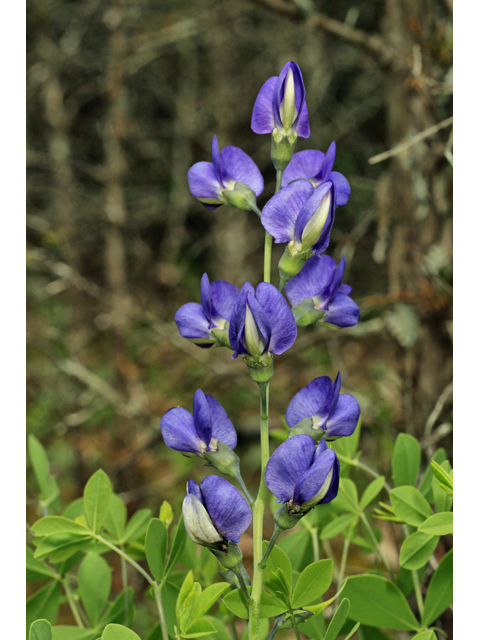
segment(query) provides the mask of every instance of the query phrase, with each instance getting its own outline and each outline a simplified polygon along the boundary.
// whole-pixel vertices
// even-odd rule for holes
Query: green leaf
[[[195,638],[204,636],[215,632],[216,630],[212,623],[205,618],[201,618],[188,627],[188,632],[181,634],[185,638]]]
[[[84,510],[84,502],[83,497],[79,497],[68,505],[64,510],[63,517],[73,520],[80,516],[85,515]]]
[[[416,570],[424,566],[428,561],[435,549],[438,543],[439,537],[430,535],[417,531],[405,539],[401,547],[400,556],[400,563],[403,568],[410,570]]]
[[[90,544],[91,538],[90,534],[85,535],[71,532],[63,532],[50,535],[41,539],[40,543],[34,554],[34,559],[41,560],[49,556],[50,562],[54,563],[63,561],[75,554],[79,550],[84,548]]]
[[[131,542],[142,537],[146,531],[152,515],[151,509],[141,509],[136,511],[126,526],[125,532],[120,542],[123,543]]]
[[[100,556],[94,553],[88,553],[85,557],[80,567],[78,574],[78,585],[80,594],[85,611],[93,627],[95,627],[100,619],[107,603],[111,587],[111,571],[109,566],[105,560]]]
[[[421,452],[419,442],[411,435],[404,433],[400,433],[397,438],[394,449],[392,461],[392,474],[395,486],[398,487],[405,485],[410,485],[414,486],[420,469]]]
[[[371,482],[366,488],[364,492],[360,501],[360,508],[362,511],[374,500],[384,487],[384,483],[385,479],[382,475]]]
[[[154,518],[150,522],[147,531],[145,545],[145,552],[150,570],[154,578],[159,582],[163,579],[165,563],[167,550],[168,534],[167,528],[160,519]]]
[[[453,499],[453,491],[451,487],[443,482],[435,478],[432,483],[433,498],[438,512],[446,512],[451,510]],[[451,466],[447,459],[441,465],[441,467],[448,475],[451,471]]]
[[[174,535],[166,568],[165,573],[167,576],[171,572],[184,548],[187,537],[187,534],[184,526],[182,516],[179,521]]]
[[[52,629],[53,640],[96,640],[98,637],[98,631],[71,626],[62,626],[54,626]]]
[[[91,476],[86,485],[84,491],[84,509],[87,522],[93,532],[97,533],[99,532],[108,513],[112,494],[112,489],[110,481],[108,477],[103,470],[99,469]]]
[[[453,512],[442,512],[429,517],[421,524],[418,530],[427,534],[440,536],[454,533],[453,532]]]
[[[230,590],[230,585],[223,583],[215,583],[206,588],[194,601],[189,620],[189,626],[187,627],[187,631],[189,630],[191,625],[198,619],[206,614],[209,609],[216,603],[218,599],[222,597],[226,592]]]
[[[428,630],[423,632],[422,632],[411,637],[410,640],[437,640],[437,636],[433,630]]]
[[[422,618],[422,626],[429,626],[444,612],[453,601],[453,548],[443,557],[431,579],[428,588],[424,604],[424,610]]]
[[[36,480],[43,498],[47,499],[49,490],[50,474],[50,470],[49,463],[46,451],[39,441],[34,435],[30,434],[28,437],[28,452]]]
[[[341,516],[337,517],[336,519],[329,523],[321,530],[320,537],[323,541],[334,537],[345,531],[351,527],[358,522],[359,516],[355,513],[351,513]]]
[[[453,480],[449,473],[443,467],[443,463],[440,465],[432,459],[431,465],[433,473],[437,479],[447,487],[453,491]]]
[[[399,589],[391,582],[382,577],[375,575],[361,575],[348,578],[343,594],[350,602],[349,617],[357,622],[375,627],[383,627],[398,630],[417,630],[419,626],[405,598]]]
[[[108,624],[105,628],[101,637],[101,640],[141,640],[139,636],[131,630],[121,625],[115,624]]]
[[[268,589],[270,585],[271,572],[281,567],[285,577],[289,588],[291,592],[293,575],[292,565],[289,556],[278,546],[274,544],[266,564],[264,572],[264,584]],[[264,553],[268,545],[267,541],[263,541],[263,551]]]
[[[290,586],[282,569],[278,567],[275,571],[271,572],[270,576],[269,587],[270,592],[274,595],[288,607],[289,607],[290,601],[291,586]]]
[[[78,523],[65,517],[57,516],[47,516],[36,521],[32,527],[32,530],[36,538],[48,536],[55,533],[67,532],[80,534],[83,535],[90,535],[89,530]]]
[[[228,609],[238,617],[247,620],[248,618],[248,609],[244,601],[244,597],[239,588],[225,595],[222,601]],[[260,618],[265,618],[274,617],[283,613],[286,611],[286,606],[282,603],[274,596],[266,592],[262,592],[260,611]]]
[[[185,608],[185,603],[194,586],[194,581],[193,572],[189,571],[185,577],[185,578],[179,592],[176,604],[176,615],[177,619],[179,618]]]
[[[124,533],[127,516],[127,509],[125,504],[121,498],[117,494],[112,494],[109,509],[104,522],[105,529],[114,536],[116,540],[120,540]]]
[[[346,478],[340,478],[339,492],[335,500],[336,509],[357,513],[359,509],[358,502],[358,495],[356,485],[350,480]]]
[[[27,599],[26,606],[26,625],[27,630],[33,622],[38,619],[47,619],[51,624],[55,623],[58,613],[62,591],[60,582],[56,581],[52,581],[34,593],[31,597]]]
[[[427,518],[433,514],[433,511],[421,493],[413,487],[409,486],[403,486],[393,489],[390,493],[390,497],[395,514],[399,518],[408,524],[418,527]]]
[[[29,547],[26,547],[26,578],[27,582],[37,581],[55,578],[57,576],[56,572],[45,563],[35,559],[33,550]]]
[[[316,562],[306,567],[299,577],[294,590],[292,598],[292,607],[297,608],[309,604],[321,596],[329,587],[331,583],[333,575],[333,563],[331,559],[324,559]]]
[[[40,619],[35,621],[34,621],[30,627],[29,634],[29,640],[52,640],[52,630],[50,622],[44,619]]]
[[[343,598],[337,610],[331,620],[327,629],[327,631],[323,640],[335,640],[339,634],[348,616],[350,606],[350,602],[347,598]]]
[[[418,488],[424,496],[429,504],[433,503],[432,481],[433,477],[433,471],[430,463],[426,469]],[[446,459],[446,453],[445,449],[441,448],[434,452],[433,460],[440,464]]]
[[[215,634],[212,634],[209,640],[231,640],[231,636],[229,632],[226,627],[225,623],[221,620],[215,617],[211,616],[204,616],[215,628]],[[261,634],[258,635],[261,637]]]
[[[163,501],[160,510],[159,514],[159,518],[168,529],[173,520],[173,511],[171,506],[168,501]]]

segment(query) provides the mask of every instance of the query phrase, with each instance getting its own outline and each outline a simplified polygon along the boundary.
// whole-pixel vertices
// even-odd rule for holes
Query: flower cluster
[[[254,105],[251,126],[256,134],[271,134],[273,163],[277,171],[277,191],[260,212],[255,201],[264,189],[264,181],[254,161],[238,147],[227,146],[221,152],[215,135],[212,143],[211,162],[197,162],[187,174],[191,193],[206,207],[213,210],[224,204],[259,214],[268,239],[287,246],[279,263],[279,287],[264,281],[255,286],[248,282],[235,284],[222,280],[210,281],[206,273],[200,281],[200,302],[185,303],[176,313],[175,320],[180,334],[202,348],[225,346],[233,351],[232,359],[242,356],[252,377],[261,388],[262,420],[266,419],[268,382],[273,374],[273,360],[294,345],[298,327],[323,323],[344,327],[356,325],[360,314],[358,306],[350,297],[351,287],[342,283],[345,267],[345,257],[338,264],[324,253],[328,248],[337,206],[346,205],[351,194],[347,178],[333,169],[337,147],[332,141],[326,153],[316,150],[294,151],[298,137],[309,138],[310,130],[305,89],[300,68],[293,62],[288,62],[279,75],[268,79],[261,88]],[[233,451],[237,443],[236,431],[225,410],[215,398],[198,389],[193,398],[193,414],[180,407],[171,408],[161,419],[162,434],[166,445],[188,456],[197,456],[223,474],[236,479],[245,497],[227,480],[218,476],[208,476],[199,487],[193,479],[189,481],[183,508],[185,527],[193,541],[210,549],[236,578],[247,600],[249,579],[241,562],[241,553],[237,546],[241,535],[251,522],[253,501],[240,474],[239,458]],[[353,434],[361,409],[352,394],[340,393],[341,377],[339,373],[334,382],[326,376],[316,378],[295,394],[288,406],[285,418],[290,430],[288,439],[277,448],[265,467],[265,483],[281,504],[275,515],[275,530],[264,560],[280,532],[291,527],[315,506],[327,503],[335,498],[339,489],[340,467],[336,453],[326,442]],[[269,280],[269,268],[264,279]]]

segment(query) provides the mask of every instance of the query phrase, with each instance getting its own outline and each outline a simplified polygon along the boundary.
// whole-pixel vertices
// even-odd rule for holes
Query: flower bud
[[[221,536],[214,526],[210,517],[207,511],[200,501],[193,494],[188,494],[185,498],[183,503],[182,510],[185,528],[190,538],[196,543],[211,549],[226,550],[228,545],[227,541]]]
[[[313,246],[318,240],[327,221],[331,206],[332,198],[332,190],[330,189],[321,200],[314,212],[306,224],[303,230],[300,243],[295,239],[295,248],[300,252],[306,252],[311,251]]]

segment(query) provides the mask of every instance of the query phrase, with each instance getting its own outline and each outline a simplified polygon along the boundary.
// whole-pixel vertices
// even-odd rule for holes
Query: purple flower
[[[293,315],[285,299],[276,287],[264,282],[259,284],[255,290],[250,283],[245,283],[240,292],[231,316],[229,332],[230,343],[234,351],[233,359],[240,355],[248,356],[255,364],[268,364],[271,360],[271,354],[281,354],[293,345],[296,337],[297,329]]]
[[[217,450],[219,440],[233,450],[237,443],[237,435],[234,427],[225,410],[220,403],[211,396],[198,389],[195,393],[193,404],[193,415],[185,409],[178,407],[172,408],[166,412],[161,421],[161,430],[165,443],[171,448],[186,454],[203,456],[208,452]]]
[[[229,542],[238,543],[241,535],[248,527],[252,519],[252,514],[248,503],[234,486],[225,479],[218,476],[209,476],[202,481],[200,486],[192,479],[188,481],[187,490],[187,495],[184,500],[182,510],[186,530],[191,539],[198,544],[222,551],[226,551]]]
[[[212,142],[212,162],[199,162],[193,165],[188,172],[188,182],[192,195],[198,198],[207,209],[215,209],[224,204],[228,203],[242,210],[250,210],[256,206],[256,197],[262,193],[264,188],[263,178],[258,168],[252,159],[239,148],[232,146],[227,146],[221,152],[215,135]]]
[[[331,229],[334,221],[335,201],[335,192],[333,184],[330,180],[316,189],[307,180],[293,183],[282,189],[269,200],[263,209],[261,221],[264,227],[274,238],[276,243],[288,243],[290,252],[294,255],[313,252],[319,255],[328,247]]]
[[[312,150],[305,150],[298,153],[294,154],[290,162],[285,169],[282,178],[282,187],[285,187],[292,182],[296,180],[309,180],[315,188],[329,181],[334,182],[336,190],[336,206],[341,206],[347,204],[351,191],[350,186],[346,178],[340,173],[332,170],[335,158],[336,150],[336,143],[332,142],[326,154],[320,151]]]
[[[304,513],[316,505],[328,503],[336,497],[339,485],[340,467],[338,459],[334,451],[328,448],[323,439],[317,446],[311,436],[302,434],[288,439],[280,445],[272,455],[266,466],[265,479],[267,485],[270,490],[277,498],[277,502],[288,503],[288,513],[292,515],[298,513]]]
[[[189,339],[202,348],[209,348],[216,344],[220,346],[230,346],[228,342],[228,333],[226,324],[229,320],[236,300],[239,294],[238,288],[229,282],[222,280],[215,281],[210,284],[207,274],[204,274],[201,281],[201,304],[195,303],[188,303],[182,306],[175,314],[175,321],[182,336]]]
[[[307,139],[310,135],[307,106],[305,100],[305,89],[301,72],[297,64],[289,61],[283,68],[279,76],[275,76],[268,79],[261,88],[254,105],[251,124],[252,130],[258,134],[265,134],[270,133],[277,134],[282,137],[292,132],[296,135]]]
[[[300,272],[285,284],[285,293],[292,306],[293,313],[298,326],[306,326],[319,322],[325,322],[341,327],[347,327],[356,325],[360,315],[360,311],[357,305],[349,296],[352,290],[350,286],[341,283],[345,267],[345,257],[342,257],[338,267],[333,259],[326,255],[314,256],[307,261]]]
[[[296,394],[288,405],[285,418],[287,423],[291,430],[290,434],[301,433],[305,428],[316,440],[322,437],[333,438],[352,435],[355,429],[360,415],[360,407],[358,401],[350,394],[340,394],[341,380],[339,372],[334,383],[326,376],[316,378]],[[309,419],[307,424],[298,424],[305,419]]]

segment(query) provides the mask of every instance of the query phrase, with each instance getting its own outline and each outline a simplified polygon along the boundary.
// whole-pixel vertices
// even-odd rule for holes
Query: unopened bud
[[[240,182],[235,182],[233,189],[226,189],[222,191],[222,195],[230,205],[244,211],[256,210],[256,193],[247,185]]]

